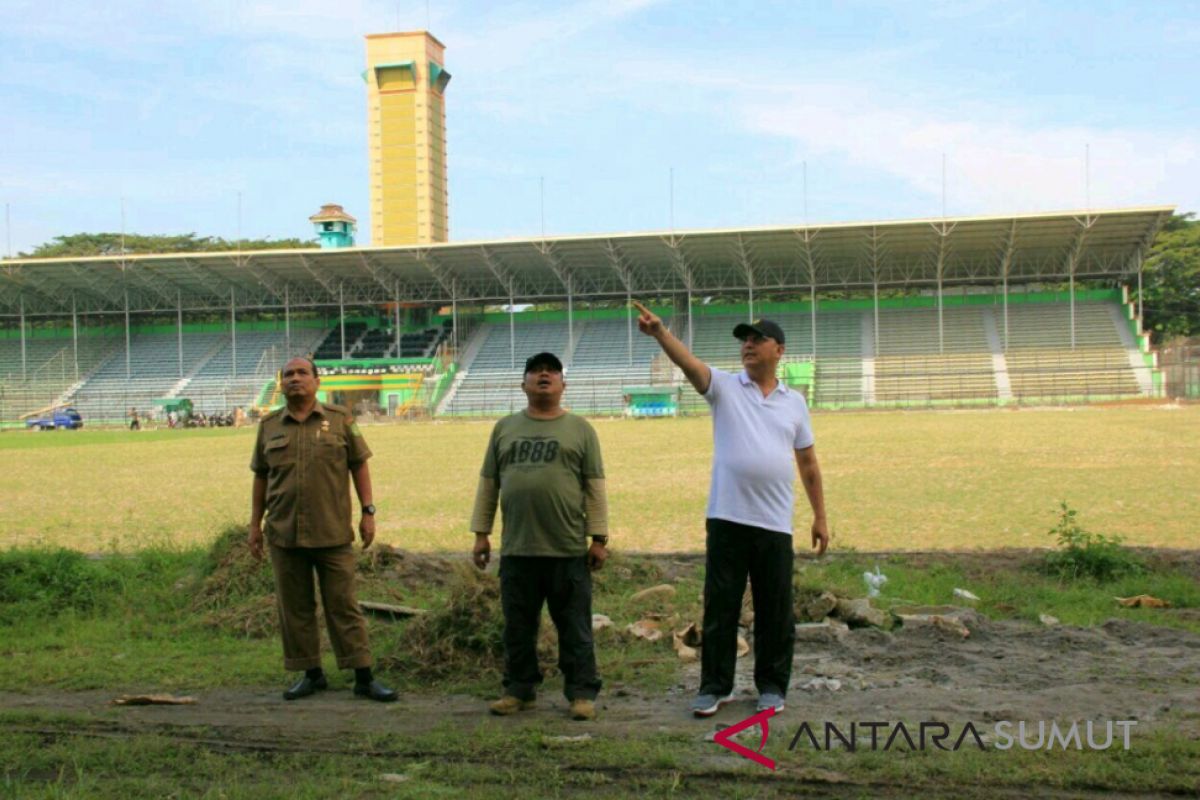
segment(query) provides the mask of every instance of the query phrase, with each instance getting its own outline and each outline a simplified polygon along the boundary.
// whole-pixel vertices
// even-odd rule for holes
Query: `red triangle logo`
[[[769,733],[769,719],[776,714],[776,709],[772,707],[759,712],[744,720],[722,730],[714,735],[714,742],[773,771],[776,766],[775,761],[762,755],[761,751],[765,747]],[[757,725],[761,726],[762,732],[761,742],[757,750],[752,750],[736,742],[729,740],[732,736],[746,729]]]

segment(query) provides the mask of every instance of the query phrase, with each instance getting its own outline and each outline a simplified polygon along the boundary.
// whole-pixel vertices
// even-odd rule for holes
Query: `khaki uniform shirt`
[[[311,414],[302,422],[297,421],[285,407],[267,415],[260,421],[251,467],[257,476],[267,479],[264,532],[268,542],[275,546],[312,548],[340,546],[354,542],[348,474],[372,455],[350,412],[344,407],[317,402]]]

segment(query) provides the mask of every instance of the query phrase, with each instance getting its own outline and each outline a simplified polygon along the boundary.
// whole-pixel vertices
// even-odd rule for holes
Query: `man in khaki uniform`
[[[322,669],[313,575],[319,583],[327,627],[339,668],[355,669],[354,695],[385,702],[396,700],[397,694],[373,679],[365,620],[354,594],[355,559],[348,477],[352,477],[363,511],[359,527],[364,550],[374,541],[375,527],[371,481],[367,461],[372,454],[348,410],[316,401],[319,379],[314,362],[301,356],[287,362],[281,376],[287,407],[266,415],[261,421],[251,463],[254,474],[249,546],[254,557],[262,558],[264,546],[263,516],[266,511],[265,532],[275,579],[286,670],[304,670],[303,678],[283,693],[284,700],[294,700],[327,688],[327,680]]]
[[[536,640],[543,604],[547,605],[559,637],[559,664],[572,719],[595,719],[595,700],[601,687],[595,660],[591,610],[592,586],[590,572],[601,568],[607,556],[607,504],[602,460],[597,433],[586,420],[560,407],[565,386],[561,361],[551,353],[538,353],[527,360],[522,385],[529,401],[526,409],[496,422],[484,458],[471,525],[476,537],[472,555],[478,568],[486,568],[491,556],[490,535],[498,502],[503,516],[500,568],[501,600],[504,622],[504,695],[489,706],[493,714],[508,715],[533,706],[543,676],[538,667]]]

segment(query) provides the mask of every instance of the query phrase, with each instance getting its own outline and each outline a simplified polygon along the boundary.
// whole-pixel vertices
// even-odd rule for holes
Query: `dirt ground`
[[[971,620],[968,638],[935,628],[876,630],[805,629],[798,644],[788,708],[771,722],[769,751],[781,766],[772,780],[791,775],[795,797],[817,791],[826,795],[853,796],[854,782],[803,768],[802,754],[785,750],[802,721],[820,737],[826,720],[845,728],[853,721],[942,721],[957,732],[968,721],[987,735],[996,721],[1136,720],[1131,743],[1161,726],[1200,739],[1200,634],[1113,619],[1097,628],[1050,627],[980,618]],[[281,701],[278,686],[198,692],[195,706],[112,707],[110,692],[38,693],[0,692],[0,709],[71,715],[73,734],[121,737],[139,732],[178,737],[219,750],[266,751],[318,751],[335,749],[340,734],[395,733],[414,735],[449,724],[468,736],[481,726],[517,730],[532,726],[555,735],[591,734],[592,739],[642,737],[668,733],[704,739],[754,713],[751,657],[738,662],[738,699],[710,720],[693,719],[686,708],[698,684],[698,666],[689,665],[680,684],[661,694],[646,695],[629,687],[608,686],[601,698],[598,722],[570,722],[556,682],[547,684],[537,709],[506,719],[488,717],[483,700],[462,696],[405,695],[395,704],[381,705],[355,700],[348,691],[331,691],[292,704]],[[766,780],[767,772],[714,745],[706,770]],[[841,686],[804,688],[814,678],[836,679]],[[1062,796],[1126,797],[1098,790]],[[991,796],[1021,796],[998,788]],[[873,796],[894,796],[874,786]]]
[[[459,695],[405,693],[397,703],[381,705],[357,700],[347,689],[333,690],[293,703],[280,700],[281,686],[239,687],[193,693],[196,705],[114,707],[114,692],[0,691],[0,712],[19,712],[5,727],[46,735],[121,738],[141,734],[165,736],[222,752],[342,752],[341,742],[365,734],[398,734],[418,740],[422,734],[447,728],[469,738],[479,731],[536,730],[547,736],[589,735],[592,740],[622,741],[667,736],[693,741],[704,755],[688,777],[694,788],[697,778],[716,795],[749,779],[786,796],[903,797],[908,790],[805,766],[804,743],[793,753],[786,748],[803,722],[822,741],[826,722],[846,731],[853,722],[903,722],[915,732],[919,722],[943,722],[956,734],[969,722],[989,741],[996,721],[1054,721],[1064,728],[1075,722],[1135,721],[1130,746],[1159,729],[1200,740],[1200,634],[1114,618],[1092,629],[990,619],[963,609],[968,637],[947,628],[906,626],[890,630],[800,625],[787,709],[771,721],[766,753],[779,763],[773,774],[710,742],[713,734],[754,714],[753,658],[739,660],[735,701],[710,720],[694,719],[687,708],[699,684],[699,664],[685,665],[679,683],[664,692],[648,693],[633,685],[607,684],[600,698],[598,721],[583,723],[568,721],[559,678],[548,680],[536,709],[504,719],[488,716],[484,699]],[[1040,551],[904,553],[907,564],[934,564],[951,559],[968,575],[1026,566]],[[454,559],[401,553],[392,559],[401,579],[443,581]],[[925,796],[1025,797],[1030,792],[1003,786],[964,787],[934,782],[920,789]],[[1145,555],[1200,580],[1200,551],[1156,551]],[[695,553],[656,556],[661,581],[695,568],[701,561]],[[1040,785],[1037,796],[1086,797],[1153,797],[1095,789],[1058,793]],[[745,745],[757,747],[759,733],[754,728],[738,736]],[[1167,609],[1164,614],[1197,615],[1196,609]],[[21,723],[21,712],[37,712]]]

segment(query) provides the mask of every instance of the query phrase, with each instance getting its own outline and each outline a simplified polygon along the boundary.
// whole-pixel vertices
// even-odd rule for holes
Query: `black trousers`
[[[754,611],[754,680],[759,693],[773,692],[786,696],[791,674],[795,637],[793,603],[793,541],[790,535],[710,517],[706,522],[707,535],[700,693],[724,696],[733,691],[736,662],[736,638],[746,581],[749,575]]]
[[[559,639],[559,667],[564,677],[564,693],[568,700],[595,699],[602,685],[597,675],[592,628],[592,583],[585,556],[564,557],[505,556],[500,561],[501,602],[505,621],[503,636],[505,655],[503,685],[505,693],[526,700],[535,699],[537,686],[544,679],[538,665],[536,644],[543,603],[547,605]]]

